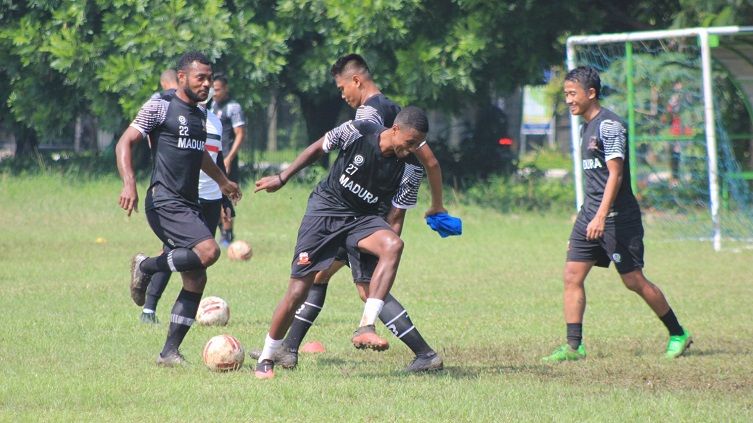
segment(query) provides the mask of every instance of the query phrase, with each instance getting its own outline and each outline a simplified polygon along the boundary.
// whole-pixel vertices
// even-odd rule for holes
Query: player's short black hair
[[[581,66],[573,69],[567,73],[565,80],[580,83],[581,85],[586,91],[591,88],[595,88],[596,98],[600,99],[601,87],[601,83],[598,71],[592,67],[588,66]]]
[[[362,56],[355,54],[350,54],[340,57],[334,64],[331,69],[331,74],[333,78],[343,74],[346,71],[354,71],[370,76],[370,71],[366,62]]]
[[[427,116],[423,110],[415,106],[407,106],[398,113],[394,121],[398,126],[404,125],[423,133],[428,133],[429,129],[429,125]]]
[[[218,72],[213,75],[213,80],[216,81],[220,81],[223,85],[227,86],[228,84],[228,80],[227,76],[223,73],[222,72]]]
[[[211,61],[202,53],[197,51],[191,51],[182,55],[178,61],[176,69],[179,70],[187,71],[191,64],[196,61],[202,64],[207,65],[212,65]]]

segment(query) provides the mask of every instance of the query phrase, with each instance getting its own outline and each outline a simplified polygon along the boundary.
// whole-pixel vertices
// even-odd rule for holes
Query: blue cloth
[[[444,212],[428,216],[426,218],[427,225],[433,230],[438,232],[441,237],[444,238],[453,235],[462,235],[462,222],[460,218],[454,217]]]

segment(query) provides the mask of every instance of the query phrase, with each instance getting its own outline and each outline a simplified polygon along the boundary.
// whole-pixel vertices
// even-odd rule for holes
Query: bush
[[[117,168],[114,156],[110,154],[99,154],[91,152],[76,153],[67,151],[59,152],[37,152],[29,156],[7,158],[0,162],[0,173],[7,173],[13,175],[35,175],[40,174],[57,175],[80,178],[95,178],[107,175],[117,175]],[[141,177],[143,173],[150,174],[150,167],[136,174]]]
[[[509,177],[493,177],[469,187],[461,198],[468,203],[496,209],[501,212],[524,211],[561,211],[572,210],[574,202],[574,195],[572,183],[567,180],[545,178],[542,172],[535,168],[529,167],[519,171],[516,175]]]

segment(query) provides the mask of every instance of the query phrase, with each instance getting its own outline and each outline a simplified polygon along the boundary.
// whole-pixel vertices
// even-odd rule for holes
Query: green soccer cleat
[[[575,350],[567,344],[564,344],[556,349],[553,353],[548,356],[542,358],[542,361],[546,363],[555,363],[565,361],[573,361],[582,359],[586,358],[586,353],[585,349],[584,344],[580,345],[577,350]]]
[[[673,359],[678,357],[684,354],[686,350],[690,347],[693,341],[691,333],[687,330],[684,329],[684,335],[678,335],[670,336],[667,346],[665,354],[665,358],[669,359]]]

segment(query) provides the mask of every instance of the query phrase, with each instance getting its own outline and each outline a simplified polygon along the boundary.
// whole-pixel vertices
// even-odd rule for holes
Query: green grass
[[[614,270],[595,269],[589,278],[585,336],[589,359],[555,366],[540,364],[539,359],[563,341],[561,270],[571,223],[569,214],[504,214],[452,204],[451,212],[464,218],[464,236],[442,239],[424,225],[421,205],[407,217],[405,254],[393,293],[405,305],[422,334],[444,356],[446,371],[433,375],[405,375],[399,372],[412,358],[408,349],[391,336],[392,349],[382,353],[356,351],[348,342],[363,309],[346,271],[338,274],[329,288],[327,304],[307,339],[324,342],[327,353],[302,356],[298,370],[280,370],[274,381],[255,380],[249,359],[241,372],[212,374],[201,365],[200,349],[210,337],[223,332],[234,334],[247,348],[261,346],[274,307],[286,288],[296,231],[310,187],[290,185],[277,194],[253,194],[248,190],[238,209],[237,234],[255,247],[252,261],[239,264],[222,259],[210,269],[206,295],[220,295],[230,303],[233,315],[226,328],[194,327],[181,348],[191,364],[183,369],[159,369],[153,364],[164,340],[166,325],[146,326],[138,323],[139,308],[132,304],[127,289],[129,257],[138,250],[153,254],[160,248],[141,211],[128,220],[116,204],[121,184],[114,176],[97,181],[62,180],[43,176],[24,178],[0,176],[0,281],[3,322],[0,334],[0,421],[335,421],[669,421],[753,421],[753,310],[749,303],[753,295],[753,251],[712,253],[709,243],[663,241],[647,230],[647,275],[664,290],[683,324],[693,331],[697,340],[688,356],[669,362],[661,360],[667,331],[639,298],[622,287]],[[158,315],[164,323],[180,286],[175,276],[159,305]]]

